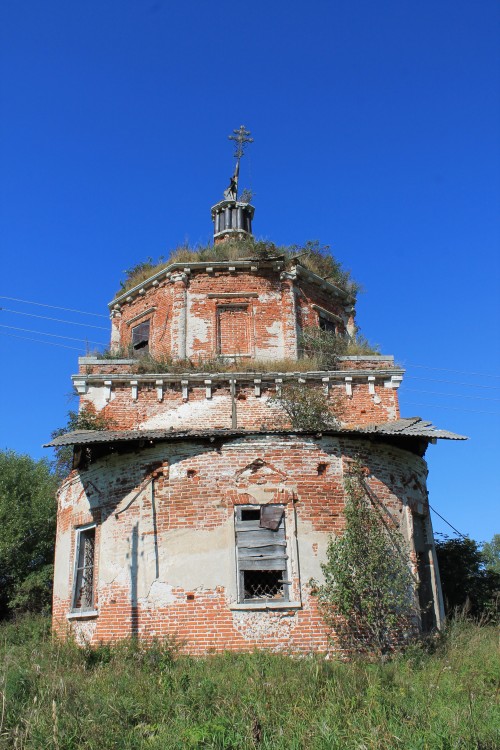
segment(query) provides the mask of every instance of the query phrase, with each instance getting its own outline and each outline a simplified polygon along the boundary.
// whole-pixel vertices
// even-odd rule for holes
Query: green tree
[[[289,384],[283,387],[281,395],[269,399],[268,404],[280,406],[286,414],[293,429],[311,431],[330,429],[339,425],[339,417],[342,412],[342,402],[340,397],[336,396],[328,397],[323,391],[313,387]]]
[[[482,555],[487,569],[500,575],[500,534],[495,534],[490,542],[485,542],[482,547]]]
[[[92,406],[86,406],[79,412],[71,410],[68,413],[68,420],[64,427],[58,428],[51,433],[51,438],[53,439],[67,433],[79,430],[99,430],[112,429],[113,423],[101,413],[97,413]],[[72,468],[73,456],[73,446],[61,446],[54,449],[55,455],[54,465],[55,471],[60,481],[69,474]]]
[[[325,581],[318,589],[320,607],[326,622],[334,631],[341,647],[349,651],[364,652],[381,656],[397,649],[416,634],[415,582],[411,573],[406,545],[403,538],[369,491],[359,467],[355,467],[351,475],[345,482],[347,497],[345,508],[345,527],[342,535],[330,539],[327,551],[327,560],[322,566]]]
[[[50,606],[52,590],[53,560],[56,523],[56,502],[55,495],[58,481],[47,460],[35,460],[27,455],[21,455],[9,450],[0,451],[0,619],[5,618],[14,609],[40,611]]]
[[[445,606],[446,616],[452,616],[458,611],[465,611],[472,617],[479,617],[493,613],[495,601],[500,593],[500,575],[494,570],[488,568],[479,544],[474,539],[457,537],[451,538],[446,537],[436,543],[436,549]]]

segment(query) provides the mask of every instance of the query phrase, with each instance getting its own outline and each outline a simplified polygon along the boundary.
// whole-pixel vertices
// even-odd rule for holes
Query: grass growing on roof
[[[349,271],[336,259],[327,245],[322,245],[317,241],[308,241],[304,245],[278,246],[271,242],[248,239],[228,240],[220,243],[194,247],[182,246],[175,249],[167,256],[162,256],[156,261],[151,257],[123,271],[124,277],[116,294],[118,296],[135,287],[173,263],[214,262],[221,261],[282,258],[288,269],[297,263],[302,266],[346,291],[354,297],[360,290],[359,285],[353,280]]]

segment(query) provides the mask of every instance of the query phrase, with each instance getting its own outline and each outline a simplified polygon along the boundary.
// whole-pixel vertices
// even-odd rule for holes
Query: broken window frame
[[[143,354],[149,353],[149,345],[151,334],[151,318],[149,318],[131,328],[131,347],[134,353]],[[144,334],[147,330],[147,335]],[[143,331],[141,334],[141,328]]]
[[[95,573],[97,525],[92,523],[76,529],[74,566],[71,608],[71,613],[83,613],[95,611]],[[86,553],[85,548],[86,538],[89,538],[89,531],[94,533],[90,536],[91,542],[91,559],[89,563],[85,558]],[[81,604],[84,593],[84,587],[87,585],[90,590],[90,601],[85,604]]]
[[[318,318],[318,325],[321,330],[334,335],[338,335],[338,322],[326,316],[325,314],[319,313]]]
[[[289,578],[289,548],[286,532],[286,505],[272,503],[261,505],[257,504],[236,506],[234,510],[238,604],[277,603],[289,602],[291,585]],[[276,582],[281,584],[281,595],[265,596],[246,596],[246,573],[279,573],[280,579]],[[276,530],[261,525],[262,515],[262,508],[277,508],[282,513]],[[253,518],[246,520],[241,516],[249,511],[254,513],[259,512],[259,518]],[[265,547],[271,547],[269,556],[264,554]],[[252,551],[262,550],[261,554],[247,554]],[[252,535],[252,539],[244,539],[247,533]]]

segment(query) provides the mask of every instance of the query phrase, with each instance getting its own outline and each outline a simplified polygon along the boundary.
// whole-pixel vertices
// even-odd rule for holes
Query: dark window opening
[[[283,599],[284,595],[284,571],[274,570],[248,570],[243,572],[244,600],[267,599]]]
[[[260,521],[260,507],[258,508],[245,508],[241,510],[241,520],[244,521],[256,520]]]
[[[73,610],[87,611],[94,609],[94,572],[95,550],[95,539],[96,531],[95,526],[90,528],[79,530],[77,537],[76,562],[73,598]]]
[[[150,320],[148,320],[132,328],[132,347],[134,352],[147,353],[149,350],[150,326]]]
[[[325,317],[320,315],[319,320],[319,325],[320,329],[329,333],[337,334],[337,324],[333,321]]]

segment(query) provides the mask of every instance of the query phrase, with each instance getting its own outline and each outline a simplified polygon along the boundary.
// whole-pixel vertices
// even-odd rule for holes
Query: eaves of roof
[[[43,447],[59,447],[72,445],[109,444],[127,442],[149,442],[186,440],[228,438],[275,435],[292,435],[296,434],[309,435],[318,435],[319,431],[293,430],[242,430],[235,429],[191,430],[177,431],[170,429],[157,429],[155,430],[115,430],[75,431],[67,433],[55,438]],[[361,427],[335,427],[321,431],[321,435],[345,435],[390,436],[422,438],[432,441],[436,439],[466,440],[467,437],[443,430],[437,429],[432,423],[425,421],[418,417],[400,419],[395,421],[369,425]]]
[[[110,309],[125,302],[127,298],[136,296],[142,288],[152,285],[153,281],[159,281],[161,277],[186,269],[204,271],[207,267],[220,270],[232,268],[238,268],[243,269],[258,266],[271,269],[276,263],[283,264],[283,255],[275,257],[220,261],[177,262],[166,265],[159,271],[135,286],[116,296],[108,305]],[[354,298],[352,294],[319,276],[302,265],[298,264],[291,270],[286,272],[290,277],[295,279],[300,275],[321,286],[326,290],[348,302],[354,303]]]

